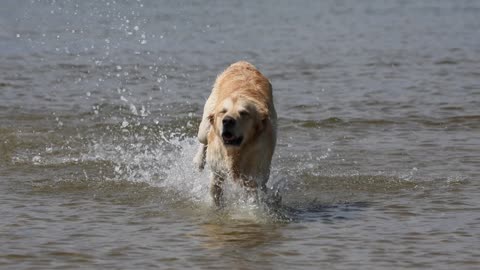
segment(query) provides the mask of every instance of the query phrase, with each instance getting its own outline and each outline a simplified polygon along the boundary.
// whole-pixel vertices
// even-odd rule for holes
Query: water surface
[[[476,1],[306,1],[218,2],[212,1],[3,1],[0,11],[0,240],[0,267],[7,269],[167,269],[320,269],[478,269],[480,262],[480,181],[480,33],[480,4]],[[235,186],[229,186],[229,207],[219,212],[212,207],[208,192],[208,172],[195,172],[191,163],[196,147],[195,135],[204,103],[217,74],[229,64],[242,59],[252,62],[272,81],[279,120],[279,137],[269,183],[270,193],[279,192],[283,201],[277,206],[249,201]]]

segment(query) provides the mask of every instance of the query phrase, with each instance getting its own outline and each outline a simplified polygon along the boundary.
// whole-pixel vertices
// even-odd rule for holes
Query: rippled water
[[[299,1],[222,2],[208,1],[8,1],[3,1],[0,10],[0,250],[0,268],[11,269],[147,269],[151,268],[314,269],[478,269],[480,262],[480,71],[480,3],[476,1]],[[217,212],[211,205],[208,190],[208,172],[196,173],[191,163],[196,147],[195,135],[203,105],[216,75],[232,62],[242,59],[253,62],[272,81],[279,120],[279,138],[269,183],[270,193],[278,192],[283,199],[280,205],[252,202],[242,196],[242,191],[231,184],[227,208]]]

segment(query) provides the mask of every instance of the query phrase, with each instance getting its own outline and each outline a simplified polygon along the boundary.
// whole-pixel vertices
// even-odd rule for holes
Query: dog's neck
[[[242,149],[240,148],[225,148],[225,155],[227,158],[227,166],[230,171],[229,173],[231,174],[234,179],[236,179],[240,178],[240,176],[241,168],[240,168],[242,161],[242,157],[241,153]]]
[[[257,189],[257,182],[248,175],[244,175],[245,168],[241,168],[248,163],[247,159],[251,158],[250,153],[246,153],[241,151],[249,150],[245,149],[237,149],[233,151],[231,150],[227,150],[228,163],[229,172],[234,182],[236,182],[245,187],[249,189]],[[243,153],[243,155],[239,154]]]
[[[258,155],[258,150],[259,144],[257,143],[258,137],[263,135],[268,128],[259,131],[250,141],[239,147],[226,147],[221,140],[221,138],[212,131],[209,134],[210,143],[208,147],[215,147],[222,157],[219,160],[218,166],[214,164],[210,164],[218,168],[219,171],[226,170],[227,175],[232,178],[233,181],[238,182],[242,185],[249,188],[257,188],[257,183],[252,177],[259,176],[257,169],[259,166],[255,163],[251,163],[257,158],[253,155]]]

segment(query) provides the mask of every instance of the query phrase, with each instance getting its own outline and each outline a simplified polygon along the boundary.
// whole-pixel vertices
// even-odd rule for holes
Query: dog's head
[[[240,147],[254,139],[264,129],[268,116],[268,112],[266,108],[254,100],[243,97],[229,97],[219,103],[215,110],[215,112],[209,116],[210,121],[216,135],[222,139],[223,144],[227,147]]]

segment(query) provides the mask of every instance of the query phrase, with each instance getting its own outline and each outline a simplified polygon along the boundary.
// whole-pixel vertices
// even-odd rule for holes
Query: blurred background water
[[[281,269],[285,268],[338,269],[478,269],[480,262],[480,171],[480,2],[476,1],[224,1],[6,1],[0,6],[0,267],[6,269],[204,268],[213,269]],[[197,173],[191,165],[196,143],[195,136],[204,103],[217,74],[233,62],[243,59],[252,62],[272,81],[279,120],[279,137],[269,187],[283,196],[279,207],[252,203],[233,195],[226,210],[214,211],[208,193],[208,172]],[[231,194],[242,193],[231,186]]]

